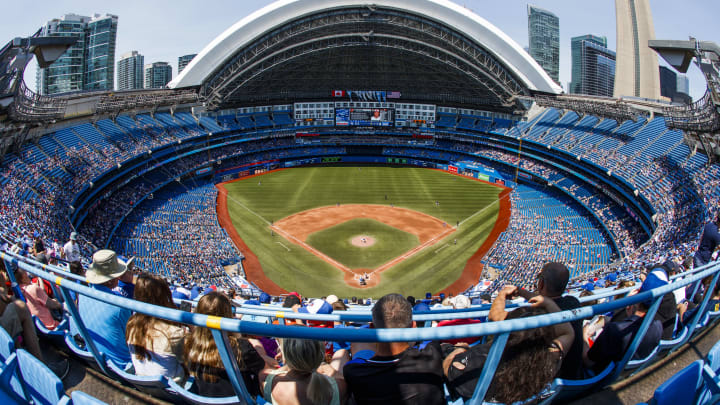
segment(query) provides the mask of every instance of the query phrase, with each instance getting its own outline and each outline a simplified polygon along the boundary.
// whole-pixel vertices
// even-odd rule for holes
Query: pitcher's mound
[[[373,246],[375,243],[375,239],[372,237],[364,235],[360,235],[353,237],[351,240],[351,244],[354,246],[363,248]]]

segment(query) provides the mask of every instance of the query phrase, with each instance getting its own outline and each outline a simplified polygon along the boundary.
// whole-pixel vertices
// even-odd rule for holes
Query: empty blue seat
[[[649,403],[656,405],[694,405],[697,394],[698,388],[702,381],[703,360],[697,360],[671,377],[657,389]]]
[[[22,380],[26,382],[23,386],[26,393],[26,397],[31,400],[36,404],[63,404],[70,403],[70,398],[65,395],[62,381],[46,366],[39,360],[23,349],[16,350],[19,370]]]
[[[10,397],[18,401],[23,401],[24,397],[24,393],[20,380],[18,376],[16,367],[17,363],[17,357],[15,353],[15,345],[9,334],[2,328],[0,328],[0,388]]]

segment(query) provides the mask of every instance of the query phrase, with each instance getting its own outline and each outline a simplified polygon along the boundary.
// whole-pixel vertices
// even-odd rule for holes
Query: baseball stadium
[[[720,396],[719,265],[714,254],[720,241],[720,148],[720,46],[707,40],[655,40],[648,0],[616,0],[618,47],[613,97],[568,94],[524,48],[480,15],[448,0],[279,0],[243,18],[216,37],[171,81],[160,89],[76,91],[50,95],[28,88],[22,77],[33,56],[45,75],[84,39],[69,35],[35,35],[10,40],[0,51],[0,272],[5,280],[0,307],[0,393],[3,403],[377,404],[584,403],[715,403]],[[658,56],[681,74],[696,64],[708,84],[705,96],[684,105],[659,96]]]

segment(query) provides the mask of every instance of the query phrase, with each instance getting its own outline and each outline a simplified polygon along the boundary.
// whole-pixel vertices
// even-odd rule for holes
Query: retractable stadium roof
[[[213,40],[169,86],[173,88],[199,87],[200,96],[212,110],[258,103],[274,103],[327,98],[336,90],[400,91],[404,100],[471,105],[483,108],[509,112],[523,106],[519,100],[535,92],[558,94],[563,91],[520,46],[492,24],[469,10],[447,0],[376,0],[371,3],[348,0],[281,0],[245,17]]]

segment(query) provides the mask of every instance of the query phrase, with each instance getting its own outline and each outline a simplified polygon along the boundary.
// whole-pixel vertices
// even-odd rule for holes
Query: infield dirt
[[[480,259],[493,244],[506,225],[510,214],[509,203],[505,189],[482,181],[437,170],[417,168],[377,167],[323,167],[276,170],[262,175],[262,183],[252,176],[218,185],[218,220],[245,256],[243,264],[248,279],[270,294],[281,294],[287,291],[297,291],[314,297],[331,293],[344,296],[381,296],[389,292],[417,295],[429,291],[460,291],[477,282],[482,266]],[[424,249],[385,271],[380,284],[377,277],[364,289],[359,288],[354,272],[338,271],[338,267],[321,260],[315,255],[275,232],[271,227],[282,226],[282,219],[323,207],[335,208],[338,204],[342,207],[361,205],[389,206],[397,212],[408,211],[430,216],[438,229],[447,221],[446,228],[457,230],[434,246]],[[302,241],[313,231],[309,228],[292,236]],[[422,241],[439,238],[430,233]],[[405,226],[417,226],[416,217]],[[389,218],[381,223],[394,226]],[[348,231],[347,238],[360,234]],[[425,231],[413,229],[414,235]],[[342,215],[358,216],[356,212]]]
[[[272,226],[275,231],[287,239],[309,251],[318,257],[345,272],[345,281],[349,286],[365,288],[376,286],[380,281],[380,273],[443,239],[456,230],[442,220],[420,212],[403,208],[379,205],[357,204],[347,204],[327,207],[322,207],[298,213],[278,221]],[[369,218],[417,236],[421,244],[374,269],[353,269],[341,263],[306,243],[308,237],[314,233],[357,218]],[[366,273],[372,274],[371,281],[362,286],[357,282],[358,276]]]

